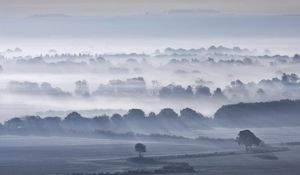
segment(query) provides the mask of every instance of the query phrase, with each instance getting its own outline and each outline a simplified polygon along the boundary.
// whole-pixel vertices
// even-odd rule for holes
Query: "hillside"
[[[215,116],[215,121],[219,124],[231,125],[248,126],[275,126],[296,125],[300,125],[300,100],[282,100],[280,101],[265,102],[253,103],[242,103],[230,105],[225,105],[218,109],[214,116]]]

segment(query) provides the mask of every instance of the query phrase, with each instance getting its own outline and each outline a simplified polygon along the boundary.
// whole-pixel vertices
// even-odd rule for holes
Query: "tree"
[[[191,86],[188,86],[186,89],[180,85],[177,85],[171,84],[165,87],[162,87],[159,91],[159,96],[163,98],[189,98],[193,96],[193,90]]]
[[[213,93],[212,97],[216,99],[225,100],[227,99],[223,92],[222,92],[221,88],[217,88]]]
[[[111,120],[113,123],[117,123],[117,124],[122,122],[123,119],[121,115],[116,113],[117,114],[113,114],[111,118]]]
[[[89,90],[89,86],[87,81],[85,80],[81,81],[76,81],[75,84],[75,94],[82,97],[89,97],[90,95]]]
[[[148,115],[148,119],[152,120],[156,120],[157,117],[155,113],[154,112],[150,112]]]
[[[165,108],[163,109],[159,112],[157,116],[158,116],[159,119],[172,120],[176,120],[178,119],[178,115],[173,109],[169,108]]]
[[[124,116],[126,119],[133,120],[141,120],[145,119],[145,114],[143,110],[139,109],[130,109],[126,115]]]
[[[299,54],[295,54],[293,58],[294,61],[300,61],[300,55]]]
[[[211,95],[211,93],[209,87],[204,86],[200,85],[201,86],[197,86],[196,89],[195,95],[197,96],[204,97],[210,97]]]
[[[189,85],[186,90],[186,95],[187,97],[191,97],[195,94],[193,94],[193,90],[191,86]]]
[[[80,114],[77,112],[70,112],[72,113],[68,114],[64,120],[66,122],[80,122],[84,120],[86,120],[86,118],[82,117],[81,114]]]
[[[184,120],[189,120],[194,121],[201,120],[205,119],[203,115],[199,113],[198,113],[194,110],[190,108],[184,108],[186,109],[182,109],[180,112],[180,117]]]
[[[110,120],[109,116],[105,115],[101,115],[103,116],[97,116],[92,119],[92,124],[93,122],[94,127],[99,128],[103,128],[101,129],[105,128],[108,129],[110,125]]]
[[[135,151],[139,153],[139,158],[142,158],[142,153],[146,152],[146,146],[145,145],[141,143],[137,143],[135,146]]]
[[[240,131],[237,138],[236,137],[236,141],[237,141],[239,145],[243,145],[245,146],[245,150],[248,152],[249,150],[253,145],[258,146],[262,141],[257,137],[256,137],[254,133],[253,133],[249,130],[242,130],[244,131]]]
[[[25,125],[24,121],[20,118],[13,118],[9,120],[4,123],[4,125],[6,128],[14,130],[23,128]]]

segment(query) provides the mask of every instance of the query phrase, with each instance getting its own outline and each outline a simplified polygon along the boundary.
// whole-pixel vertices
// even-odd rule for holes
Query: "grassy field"
[[[111,172],[142,169],[153,169],[161,167],[161,164],[138,164],[125,160],[138,154],[132,149],[136,141],[121,141],[94,139],[80,138],[40,137],[26,137],[6,136],[0,138],[0,174],[18,175],[63,174],[83,172]],[[150,157],[166,156],[166,160],[162,157],[161,160],[171,162],[186,162],[195,168],[196,172],[195,174],[222,175],[226,174],[230,175],[239,174],[268,174],[272,175],[277,174],[299,174],[300,170],[300,154],[300,145],[289,146],[289,150],[280,152],[255,154],[231,154],[225,155],[212,154],[213,156],[194,156],[179,157],[175,155],[183,155],[204,154],[218,152],[241,152],[243,148],[238,146],[234,143],[225,145],[207,144],[164,143],[152,142],[147,142],[147,151],[146,156]]]

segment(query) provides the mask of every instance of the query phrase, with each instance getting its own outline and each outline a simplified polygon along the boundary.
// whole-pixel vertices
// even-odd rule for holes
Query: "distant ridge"
[[[250,103],[241,103],[229,105],[225,105],[218,109],[214,116],[217,122],[229,125],[248,126],[275,126],[296,125],[300,125],[300,100],[281,100],[279,101],[264,102]]]
[[[72,16],[64,14],[55,13],[52,13],[48,14],[38,14],[27,17],[30,19],[36,19],[51,18],[71,18]]]

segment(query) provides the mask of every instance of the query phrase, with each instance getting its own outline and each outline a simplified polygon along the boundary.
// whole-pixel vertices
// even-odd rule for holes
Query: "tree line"
[[[40,134],[54,134],[70,132],[75,133],[85,133],[99,131],[103,131],[126,132],[130,131],[139,132],[147,132],[151,133],[168,132],[174,130],[184,130],[206,125],[210,120],[194,110],[190,108],[182,109],[179,114],[170,108],[166,108],[157,113],[151,112],[147,115],[142,109],[130,109],[126,114],[122,115],[117,113],[110,116],[106,115],[96,116],[92,118],[87,118],[76,112],[72,112],[64,118],[56,117],[48,117],[42,118],[39,116],[34,116],[16,117],[9,120],[0,125],[0,133],[31,134],[29,133]]]

